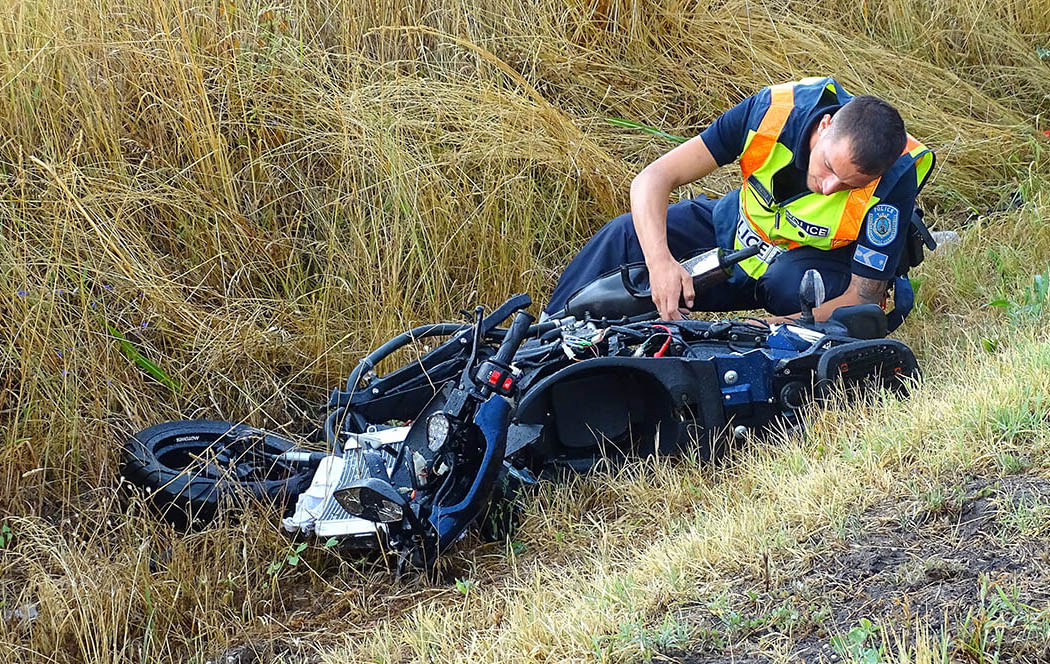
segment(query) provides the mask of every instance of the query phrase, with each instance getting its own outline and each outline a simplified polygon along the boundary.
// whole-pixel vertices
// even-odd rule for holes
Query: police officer
[[[865,303],[882,303],[889,284],[893,281],[899,318],[914,296],[909,283],[897,273],[902,255],[916,197],[932,170],[934,154],[907,134],[899,112],[886,102],[873,96],[850,96],[834,79],[825,77],[766,87],[722,115],[702,133],[649,164],[631,184],[631,212],[608,222],[566,268],[547,306],[547,314],[559,312],[576,289],[625,263],[644,261],[648,269],[653,300],[664,319],[682,318],[681,299],[691,310],[718,311],[763,308],[775,315],[790,317],[798,313],[798,286],[806,269],[816,268],[824,279],[828,300],[814,311],[817,320],[826,320],[837,307]],[[760,244],[760,254],[739,264],[727,284],[694,294],[691,278],[677,261],[703,250],[718,247],[735,249]],[[688,184],[737,159],[743,176],[741,188],[716,201],[702,196],[667,206],[670,193],[677,187]]]

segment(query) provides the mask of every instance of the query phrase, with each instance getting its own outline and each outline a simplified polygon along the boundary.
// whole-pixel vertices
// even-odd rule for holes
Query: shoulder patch
[[[874,246],[880,247],[889,245],[896,237],[899,224],[899,211],[897,207],[887,204],[878,204],[869,211],[867,219],[867,229],[866,236],[869,243]]]
[[[885,270],[888,260],[888,256],[882,253],[858,244],[853,257],[855,261],[866,266],[878,271]]]

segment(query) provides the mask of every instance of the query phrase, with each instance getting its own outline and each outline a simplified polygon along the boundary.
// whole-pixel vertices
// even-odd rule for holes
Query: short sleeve
[[[894,279],[904,247],[914,208],[917,191],[916,177],[913,168],[903,173],[891,192],[868,211],[856,242],[852,265],[852,273],[865,278],[886,281]]]

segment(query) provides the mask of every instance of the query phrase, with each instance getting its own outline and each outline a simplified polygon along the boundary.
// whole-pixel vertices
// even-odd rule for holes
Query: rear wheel
[[[125,443],[122,473],[130,483],[145,490],[152,504],[159,509],[165,519],[180,527],[200,525],[213,518],[220,504],[228,499],[243,500],[256,499],[285,506],[308,487],[316,467],[316,461],[294,462],[280,457],[295,445],[292,441],[263,430],[223,421],[192,420],[163,423],[136,433]]]

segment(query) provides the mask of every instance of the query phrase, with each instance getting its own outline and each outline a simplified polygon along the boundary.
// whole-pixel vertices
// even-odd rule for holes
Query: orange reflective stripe
[[[844,239],[848,244],[857,238],[872,195],[881,178],[877,178],[863,188],[851,189],[845,204],[838,228],[835,233],[835,240]]]
[[[771,102],[762,119],[755,135],[740,159],[741,171],[744,181],[761,166],[769,156],[794,106],[794,82],[771,86]]]

